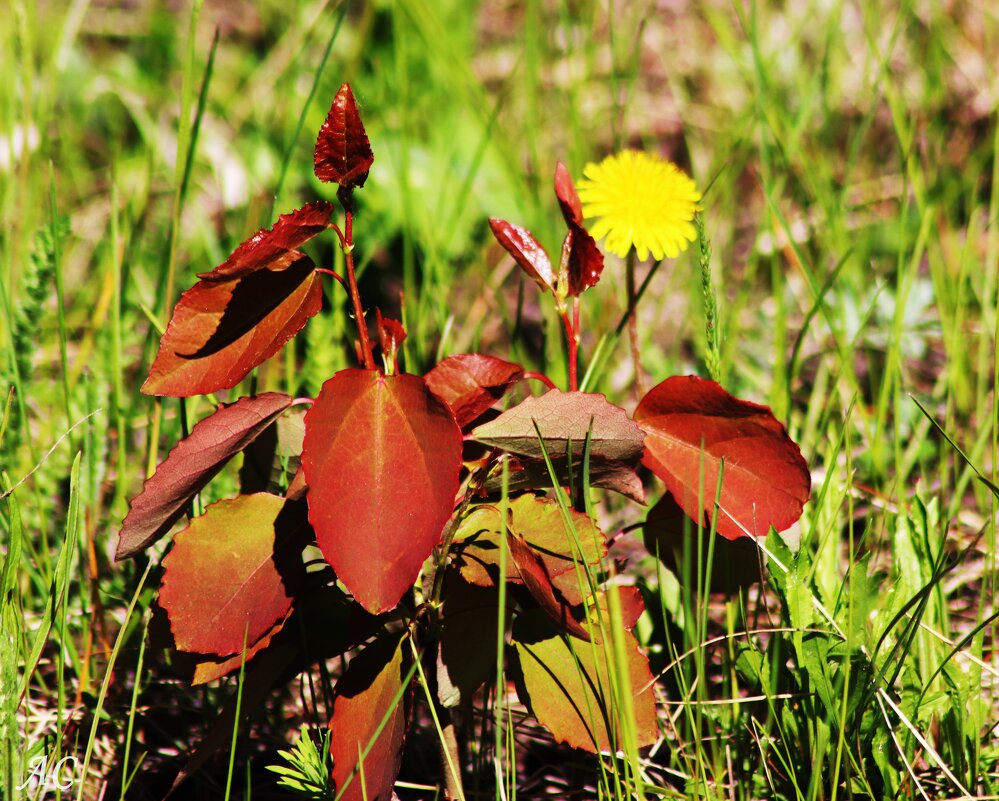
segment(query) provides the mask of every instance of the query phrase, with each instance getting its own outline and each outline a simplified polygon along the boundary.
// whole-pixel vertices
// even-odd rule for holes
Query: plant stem
[[[636,308],[638,298],[635,291],[636,254],[634,248],[628,251],[626,262],[626,287],[628,302],[628,310],[627,315],[630,346],[635,375],[635,385],[638,398],[644,397],[646,393],[645,381],[641,369],[641,355],[637,327]]]
[[[561,317],[565,329],[568,348],[568,358],[569,390],[574,391],[578,390],[577,362],[577,356],[578,344],[576,328],[570,320],[567,311],[561,310]],[[578,325],[579,312],[578,307],[578,297],[573,299],[573,315]]]
[[[355,274],[353,255],[352,220],[353,215],[350,207],[345,204],[345,218],[344,237],[346,245],[344,249],[347,272],[348,289],[352,302],[359,335],[361,355],[365,369],[375,370],[374,360]]]

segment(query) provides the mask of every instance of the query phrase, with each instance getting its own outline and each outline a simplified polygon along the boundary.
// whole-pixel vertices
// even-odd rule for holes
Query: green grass
[[[999,235],[999,111],[992,65],[999,43],[999,19],[988,3],[721,3],[674,5],[569,3],[382,2],[291,6],[269,0],[229,12],[217,6],[38,4],[9,0],[0,18],[0,324],[0,732],[0,796],[15,800],[34,757],[87,759],[87,781],[63,795],[160,797],[233,684],[192,691],[177,684],[155,639],[144,639],[154,593],[142,580],[145,564],[113,564],[115,533],[145,474],[212,405],[203,399],[156,401],[137,393],[177,294],[276,214],[332,193],[311,176],[312,139],[340,82],[352,81],[376,155],[356,223],[362,287],[368,302],[401,313],[409,331],[403,363],[419,373],[444,354],[482,349],[567,381],[559,323],[501,257],[484,222],[492,214],[523,224],[555,251],[562,226],[550,185],[556,158],[578,177],[585,163],[625,144],[664,152],[688,168],[701,188],[717,308],[715,331],[705,331],[704,271],[696,248],[657,269],[637,310],[644,371],[651,385],[672,374],[713,372],[733,394],[770,405],[801,447],[813,473],[813,496],[791,538],[763,541],[769,584],[732,598],[689,590],[708,555],[689,547],[675,578],[650,557],[628,562],[653,612],[638,628],[660,677],[663,742],[652,751],[583,770],[578,754],[540,780],[518,771],[513,746],[549,759],[554,752],[502,697],[488,719],[518,722],[480,736],[474,758],[521,798],[573,781],[613,798],[641,774],[645,795],[729,799],[957,798],[999,796],[996,570]],[[342,299],[335,295],[318,320],[254,379],[256,387],[314,395],[324,377],[351,363]],[[288,725],[276,702],[236,736],[231,796],[278,797],[274,778],[259,769],[292,743],[300,723],[322,726],[325,707]],[[583,369],[626,310],[624,265],[610,259],[602,280],[584,301]],[[632,409],[634,376],[624,335],[585,385]],[[607,531],[640,522],[645,511],[614,498],[596,500]],[[310,251],[334,270],[340,256],[327,238]],[[202,503],[236,490],[232,471],[213,484]],[[439,767],[404,776],[410,784],[435,783]],[[217,798],[223,792],[204,777],[198,792]],[[330,679],[316,671],[315,698]]]

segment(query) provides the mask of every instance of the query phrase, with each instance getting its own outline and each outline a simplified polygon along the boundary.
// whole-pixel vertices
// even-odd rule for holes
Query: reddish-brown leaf
[[[719,471],[724,463],[717,531],[731,540],[743,536],[765,536],[771,526],[781,532],[799,519],[810,492],[810,475],[797,445],[788,437],[785,427],[775,418],[769,408],[733,397],[716,383],[691,376],[670,378],[650,390],[636,408],[635,419],[646,433],[644,464],[661,478],[682,509],[696,521],[702,514],[713,515]]]
[[[333,780],[337,796],[342,801],[389,801],[401,765],[402,753],[408,722],[408,689],[403,686],[405,663],[403,650],[406,639],[395,634],[377,639],[353,659],[335,687],[332,714],[329,722]],[[376,732],[384,719],[386,723],[376,739]]]
[[[556,590],[540,555],[535,551],[520,537],[508,532],[508,541],[510,553],[524,584],[542,610],[559,629],[586,641],[590,640],[589,632],[572,614],[571,606]]]
[[[521,268],[544,290],[555,291],[556,276],[547,253],[531,232],[522,227],[498,218],[490,218],[489,223],[495,238],[514,259]]]
[[[591,487],[614,490],[641,504],[645,504],[645,491],[640,477],[636,471],[636,465],[614,460],[595,457],[589,460],[589,483]],[[552,489],[553,481],[545,460],[511,457],[507,482],[509,492],[525,489]],[[569,487],[569,461],[567,457],[559,457],[551,460],[556,476],[558,486]],[[484,487],[487,492],[493,493],[502,491],[503,475],[502,466],[498,465],[488,474]],[[574,453],[572,461],[572,473],[574,485],[581,484],[583,477],[583,461],[581,453]]]
[[[242,652],[226,657],[214,657],[205,655],[197,661],[194,667],[191,682],[192,686],[203,684],[216,680],[240,669],[244,659]],[[293,612],[290,608],[286,615],[277,621],[251,646],[247,647],[245,658],[246,665],[259,653],[270,646],[275,636],[281,632]]]
[[[551,458],[565,458],[567,451],[567,442],[571,440],[574,457],[582,454],[592,419],[592,431],[590,435],[590,457],[637,463],[643,448],[643,432],[623,409],[611,403],[601,394],[551,390],[541,396],[528,398],[491,421],[477,427],[470,433],[473,439],[518,455],[536,459],[543,458],[538,431]]]
[[[452,409],[459,426],[463,428],[472,422],[495,404],[523,375],[523,368],[519,365],[494,357],[474,353],[453,355],[441,361],[424,376],[428,388]]]
[[[297,558],[304,544],[301,534],[306,527],[304,510],[287,507],[283,498],[265,492],[217,502],[176,536],[174,547],[163,560],[164,575],[158,601],[168,614],[175,643],[180,650],[223,656],[241,652],[244,646],[250,647],[268,632],[276,621],[286,616],[291,606],[293,594],[302,575],[302,562]]]
[[[643,527],[643,540],[648,551],[657,557],[676,576],[679,583],[693,593],[700,593],[701,581],[709,569],[708,556],[712,546],[710,524],[704,519],[699,535],[696,524],[683,511],[668,491],[649,511]],[[740,537],[734,540],[715,535],[710,570],[709,588],[711,592],[731,595],[761,580],[764,573],[759,549],[754,538]],[[684,564],[690,565],[685,572]]]
[[[391,362],[395,362],[399,348],[407,335],[405,330],[401,323],[391,318],[382,317],[380,310],[376,309],[377,328],[383,353]]]
[[[568,220],[569,230],[563,243],[562,262],[567,266],[568,296],[572,297],[580,295],[583,291],[598,282],[604,266],[604,257],[592,236],[578,223]]]
[[[584,514],[570,509],[568,527],[557,501],[532,495],[523,495],[511,500],[508,530],[521,539],[543,561],[546,573],[561,596],[572,605],[582,603],[587,586],[586,579],[576,570],[598,569],[600,560],[606,553],[605,537],[594,521]],[[481,586],[496,585],[499,575],[501,517],[497,506],[480,505],[463,519],[455,534],[455,541],[461,548],[456,562],[465,580]],[[519,584],[522,575],[512,557],[508,558],[506,580]]]
[[[293,260],[277,271],[261,269],[232,280],[202,279],[182,296],[175,308],[149,375],[141,389],[145,394],[187,397],[233,387],[255,367],[278,352],[321,308],[322,288],[312,260],[306,255],[293,251]]]
[[[183,514],[189,502],[222,468],[232,456],[245,448],[291,405],[291,397],[281,393],[264,393],[258,396],[243,398],[219,409],[196,425],[189,436],[178,444],[145,483],[142,492],[132,500],[130,510],[123,523],[115,556],[119,560],[136,555],[162,537]]]
[[[319,132],[314,154],[315,174],[321,181],[336,183],[345,189],[363,186],[373,161],[373,154],[350,85],[344,82],[334,99],[330,110]]]
[[[615,665],[608,660],[614,649],[603,646],[595,646],[559,633],[539,610],[519,615],[513,626],[513,643],[519,669],[518,688],[521,699],[558,741],[592,752],[617,750],[621,745],[619,722],[625,718],[625,710],[615,706],[610,681],[612,671],[618,684],[626,679],[630,685],[635,726],[639,747],[653,744],[659,737],[652,676],[646,659],[632,634],[624,632],[626,665]]]
[[[308,486],[309,516],[325,557],[345,585],[365,608],[375,614],[393,608],[415,580],[425,559],[436,545],[453,508],[462,460],[462,435],[449,408],[427,389],[422,377],[410,375],[385,376],[373,371],[350,369],[339,372],[325,384],[307,416],[302,461]]]
[[[582,225],[583,220],[581,202],[571,177],[566,167],[561,161],[557,161],[555,170],[554,181],[555,192],[564,218],[568,225]]]
[[[282,215],[271,229],[262,229],[235,249],[227,260],[209,272],[199,274],[199,278],[207,280],[232,280],[262,270],[278,272],[286,269],[296,262],[301,255],[296,249],[327,229],[335,205],[327,201],[317,201],[309,204],[288,214]]]

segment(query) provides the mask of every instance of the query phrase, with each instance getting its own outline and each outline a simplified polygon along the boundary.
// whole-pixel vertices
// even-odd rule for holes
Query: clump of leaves
[[[640,464],[657,474],[682,512],[731,541],[784,529],[798,518],[809,493],[809,473],[796,445],[766,407],[735,398],[715,383],[692,376],[670,377],[644,395],[633,416],[601,395],[577,390],[580,296],[600,280],[604,258],[584,226],[576,189],[561,163],[555,173],[555,192],[567,229],[557,268],[529,230],[500,219],[489,221],[496,238],[556,306],[565,327],[569,364],[567,392],[515,363],[482,353],[450,355],[422,376],[399,371],[398,350],[407,332],[376,309],[372,336],[354,273],[354,192],[363,186],[374,157],[349,85],[341,86],[315,144],[315,173],[323,181],[337,183],[342,228],[331,202],[311,202],[251,237],[180,298],[142,391],[181,397],[232,388],[297,334],[321,306],[324,275],[332,277],[350,297],[359,365],[329,377],[314,400],[268,392],[223,405],[172,450],[132,502],[117,545],[117,559],[136,556],[169,532],[199,491],[235,456],[276,425],[282,449],[300,455],[300,468],[282,477],[280,492],[252,491],[215,503],[173,537],[159,595],[176,648],[194,658],[193,682],[208,682],[249,664],[242,702],[262,701],[278,676],[294,675],[314,660],[356,652],[335,685],[328,728],[332,783],[340,798],[388,799],[398,773],[413,708],[414,676],[420,676],[440,714],[479,693],[496,670],[498,641],[509,631],[508,665],[523,702],[558,741],[593,752],[618,750],[622,716],[627,709],[638,748],[659,738],[651,670],[631,630],[644,608],[634,589],[608,597],[607,538],[587,509],[589,487],[605,488],[643,502]],[[299,247],[330,229],[345,253],[345,276],[319,267]],[[493,409],[519,382],[539,379],[547,390],[500,413]],[[323,570],[307,569],[305,549],[316,544],[323,555]],[[609,691],[611,670],[631,692],[624,700]],[[449,777],[450,794],[460,794],[460,768]]]

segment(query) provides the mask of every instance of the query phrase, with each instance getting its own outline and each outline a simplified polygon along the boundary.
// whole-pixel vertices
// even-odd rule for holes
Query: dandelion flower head
[[[646,259],[650,252],[655,259],[674,258],[697,237],[692,221],[701,197],[692,180],[674,164],[656,155],[634,150],[627,150],[609,156],[598,164],[588,163],[584,170],[584,178],[577,184],[585,218],[598,218],[589,231],[596,240],[604,239],[608,251],[624,258],[633,246],[640,260]]]

